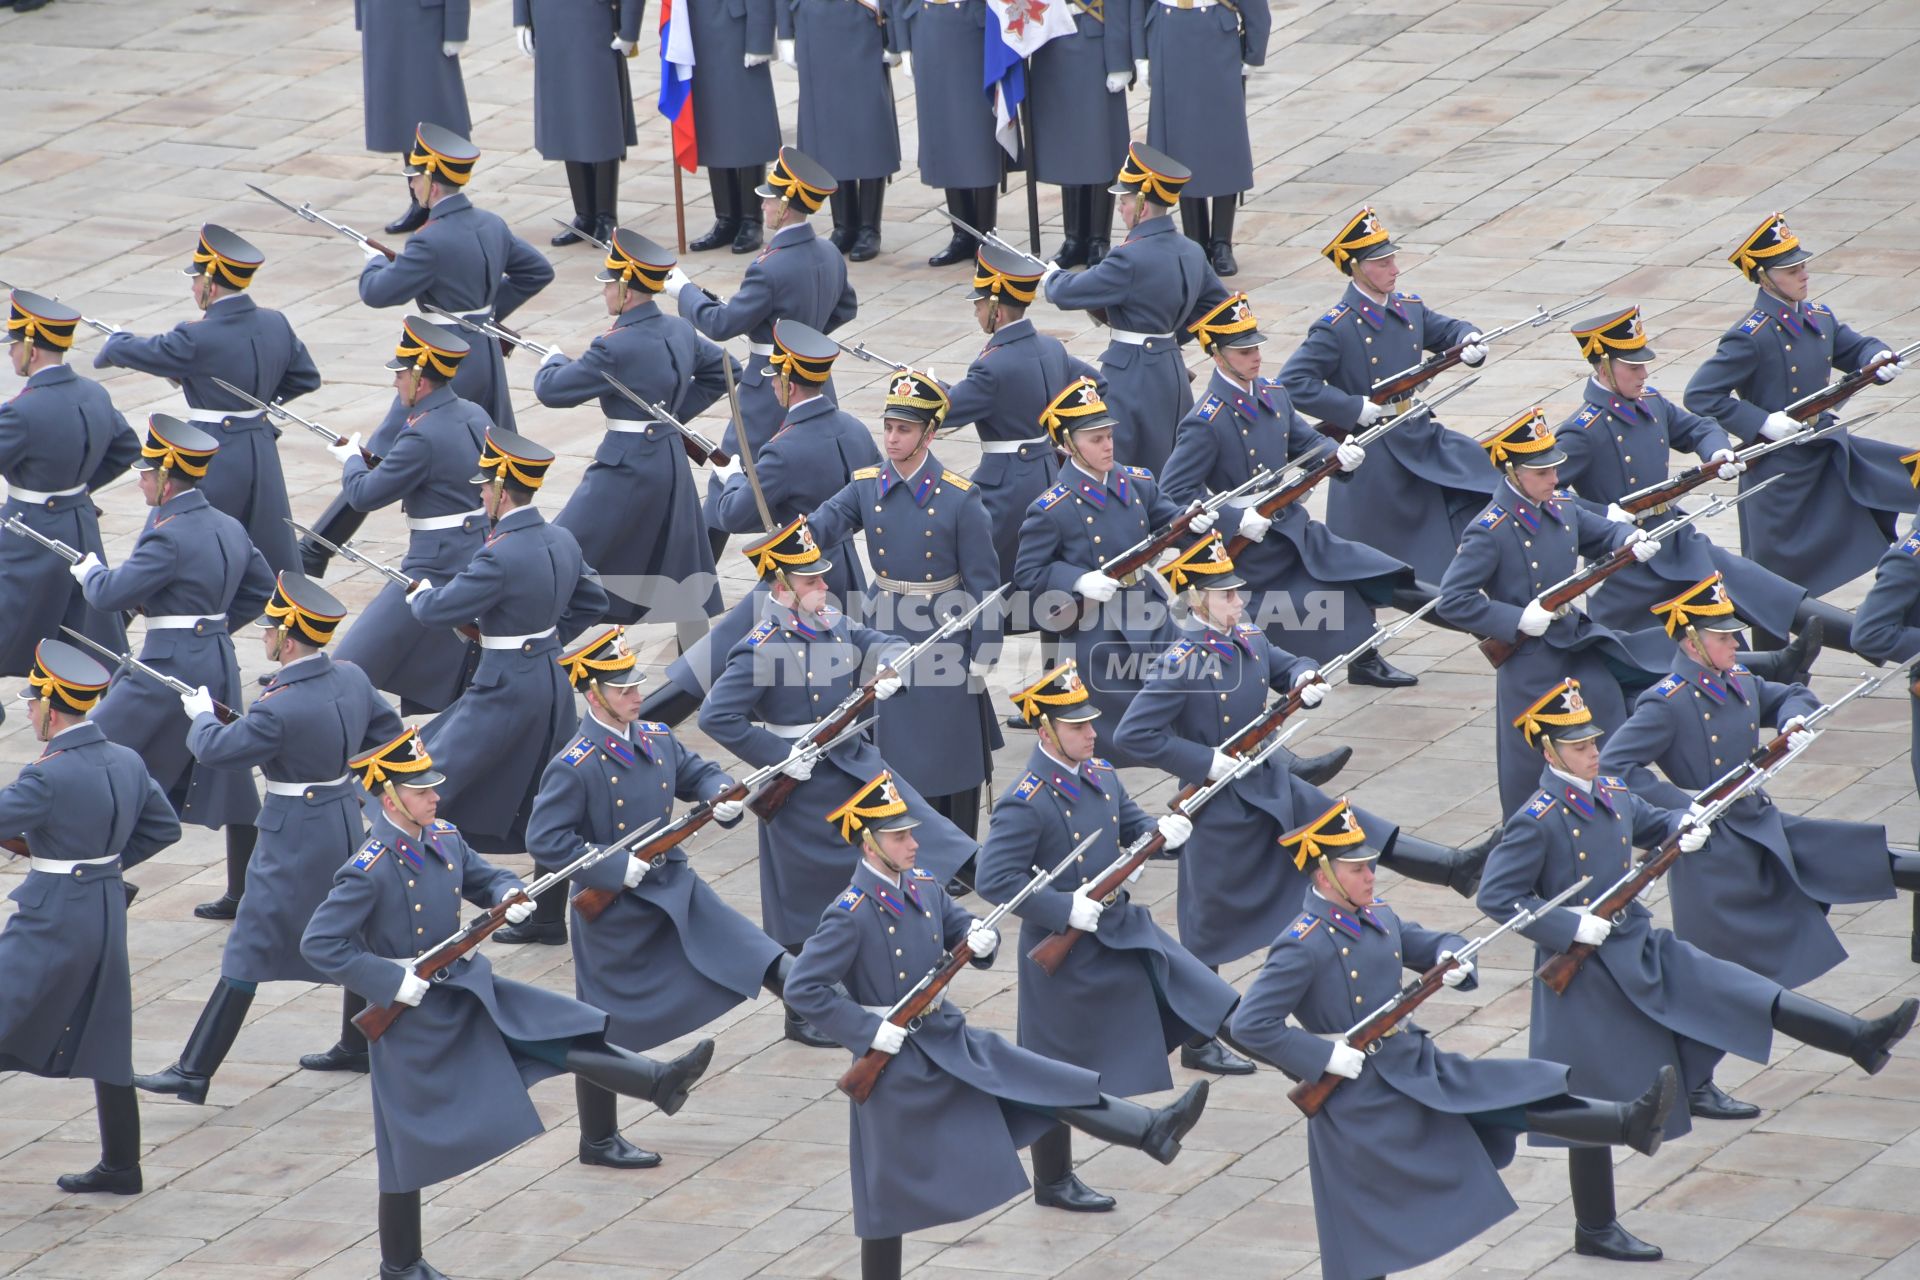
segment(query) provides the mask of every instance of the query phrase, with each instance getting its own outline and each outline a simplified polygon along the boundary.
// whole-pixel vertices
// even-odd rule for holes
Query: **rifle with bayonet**
[[[554,221],[576,236],[587,241],[605,253],[611,253],[611,249],[608,243],[596,237],[589,232],[580,228],[571,220],[550,215]]]
[[[71,564],[78,564],[84,557],[84,553],[58,540],[47,537],[28,525],[17,515],[9,515],[1,522],[8,531],[27,538],[59,556]]]
[[[492,317],[476,318],[452,312],[433,304],[420,303],[421,309],[437,317],[454,323],[469,330],[494,338],[502,352],[503,358],[510,357],[515,347],[525,347],[544,358],[556,352],[556,348],[530,340]]]
[[[864,341],[852,345],[830,338],[841,351],[856,357],[864,362],[878,362],[891,367],[897,372],[912,372],[911,366],[891,359],[868,348]]]
[[[195,687],[177,678],[160,671],[127,653],[119,653],[62,624],[60,630],[69,637],[118,668],[124,667],[152,679],[177,694],[185,695],[195,693]],[[232,723],[240,718],[241,713],[215,699],[213,705],[214,714],[223,723]]]
[[[390,261],[398,257],[395,250],[345,224],[335,221],[313,209],[310,203],[305,202],[296,206],[258,185],[248,182],[246,186],[258,194],[305,221],[324,226],[365,248],[381,254]]]
[[[1729,464],[1723,460],[1698,464],[1687,468],[1665,481],[1644,487],[1622,497],[1616,505],[1635,515],[1662,510],[1684,495],[1718,478],[1720,468]],[[1810,443],[1859,426],[1880,415],[1875,412],[1816,430],[1809,428],[1776,440],[1764,440],[1735,452],[1734,462],[1749,463],[1770,453],[1789,446]]]
[[[1368,391],[1368,399],[1377,404],[1386,404],[1408,394],[1442,372],[1461,363],[1468,342],[1457,343],[1411,367],[1376,381]],[[1534,313],[1526,318],[1482,334],[1475,345],[1485,345],[1525,327],[1540,327],[1574,311],[1586,308],[1599,300],[1604,294],[1595,294],[1550,310],[1537,305]]]
[[[416,588],[429,585],[425,580],[413,578],[402,570],[377,561],[353,548],[350,543],[336,544],[315,531],[289,518],[285,518],[286,523],[303,536],[311,539],[330,553],[373,570],[410,593]],[[466,640],[479,641],[480,633],[476,623],[465,623],[453,629]]]
[[[1151,533],[1100,566],[1099,573],[1118,581],[1146,567],[1186,535],[1193,521],[1203,514],[1217,512],[1245,493],[1274,483],[1284,474],[1270,467],[1264,467],[1231,489],[1212,494],[1191,504],[1160,531]]]
[[[1920,341],[1890,353],[1888,357],[1871,361],[1856,372],[1846,375],[1827,386],[1787,405],[1782,411],[1801,422],[1808,422],[1837,407],[1868,386],[1877,382],[1876,375],[1880,369],[1920,352]]]
[[[686,425],[660,405],[641,396],[609,372],[602,370],[600,375],[617,392],[634,405],[679,432],[685,453],[693,463],[709,463],[718,467],[725,467],[731,458],[716,444]],[[723,353],[723,359],[731,359]]]
[[[256,397],[239,387],[218,377],[212,377],[212,381],[228,393],[243,400],[270,417],[292,422],[307,429],[336,447],[348,445],[349,440],[321,424],[307,418],[278,403],[270,403]],[[362,446],[359,453],[369,467],[377,466],[379,459]]]
[[[119,327],[82,314],[81,322],[101,333],[111,335],[122,331]],[[8,281],[0,278],[0,288],[10,292],[20,288]],[[55,301],[60,301],[58,295],[47,295]]]

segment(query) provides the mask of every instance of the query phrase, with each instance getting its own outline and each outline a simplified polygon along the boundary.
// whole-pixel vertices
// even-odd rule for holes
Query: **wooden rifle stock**
[[[1451,346],[1445,351],[1434,355],[1410,369],[1373,385],[1367,397],[1374,403],[1384,404],[1408,395],[1441,373],[1461,363],[1466,343]]]
[[[1117,894],[1131,874],[1164,846],[1166,837],[1156,831],[1152,837],[1133,850],[1125,861],[1115,866],[1089,889],[1086,896],[1104,902]],[[1085,936],[1084,931],[1070,928],[1050,935],[1029,950],[1026,956],[1050,976],[1056,973],[1080,938]],[[1201,784],[1194,784],[1182,789],[1172,802],[1172,809],[1176,811],[1201,788]]]
[[[973,958],[973,951],[964,940],[950,952],[947,960],[914,998],[888,1020],[905,1027],[926,1013],[941,996],[948,984]],[[837,1087],[856,1103],[865,1103],[893,1055],[871,1048],[857,1059],[838,1080]]]
[[[1341,470],[1337,454],[1330,454],[1308,470],[1299,480],[1278,490],[1252,508],[1262,517],[1270,520],[1287,507],[1302,499],[1321,483]],[[1226,551],[1229,558],[1237,558],[1252,544],[1252,540],[1244,535],[1235,535],[1227,544]]]
[[[1101,572],[1118,580],[1150,564],[1164,551],[1184,536],[1198,512],[1186,511],[1173,519],[1166,528],[1133,551],[1101,566]]]
[[[0,840],[0,849],[4,849],[8,852],[23,858],[31,857],[29,848],[23,837],[15,837]]]
[[[1666,484],[1635,497],[1630,497],[1620,502],[1622,509],[1637,515],[1667,506],[1689,493],[1715,480],[1719,469],[1724,463],[1689,467],[1672,478]]]
[[[737,783],[733,787],[704,803],[700,809],[690,812],[680,824],[631,852],[631,856],[646,861],[664,854],[685,841],[714,818],[714,809],[719,803],[743,799],[747,788]],[[594,921],[619,897],[620,889],[585,888],[574,894],[571,900],[572,905],[588,923]]]
[[[1630,544],[1623,544],[1602,560],[1591,565],[1559,587],[1549,591],[1539,598],[1542,606],[1557,614],[1595,586],[1634,562]],[[1480,640],[1478,647],[1492,667],[1498,668],[1508,660],[1528,636],[1510,643],[1493,637]]]
[[[436,947],[410,964],[408,970],[418,976],[424,967],[429,975],[445,969],[477,948],[482,941],[504,923],[507,908],[515,903],[528,900],[523,892],[517,891],[506,899],[492,907],[454,938]],[[353,1018],[353,1023],[370,1043],[381,1037],[408,1007],[397,1000],[391,1005],[383,1006],[371,1002]]]
[[[874,702],[876,681],[867,683],[843,711],[808,737],[807,741],[822,743],[830,741],[852,724],[857,716]],[[764,821],[770,821],[785,804],[798,784],[798,780],[783,773],[775,776],[749,805],[752,812]]]
[[[1785,412],[1801,422],[1812,422],[1823,414],[1840,406],[1860,391],[1876,382],[1875,375],[1879,369],[1900,359],[1896,351],[1889,359],[1871,361],[1859,370],[1843,377],[1822,390],[1805,397],[1786,408]]]
[[[1454,959],[1448,958],[1424,972],[1401,992],[1399,1001],[1369,1020],[1366,1025],[1344,1038],[1349,1047],[1365,1052],[1384,1038],[1419,1005],[1442,988],[1444,975],[1458,964]],[[1346,1078],[1329,1072],[1312,1081],[1303,1080],[1288,1092],[1288,1098],[1304,1114],[1311,1117],[1319,1113],[1329,1097]]]

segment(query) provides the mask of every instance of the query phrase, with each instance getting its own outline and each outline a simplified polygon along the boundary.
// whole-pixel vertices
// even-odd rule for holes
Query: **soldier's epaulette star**
[[[1570,488],[1556,488],[1553,492],[1554,497],[1562,499],[1573,499],[1578,497],[1577,492]]]
[[[1069,489],[1064,485],[1056,485],[1041,495],[1036,501],[1040,510],[1049,510],[1068,495]]]
[[[1654,691],[1664,697],[1670,697],[1686,685],[1684,678],[1677,674],[1670,674],[1654,686]]]
[[[1821,313],[1830,316],[1834,314],[1829,306],[1822,302],[1808,301],[1805,305],[1807,310]]]
[[[584,736],[576,739],[565,751],[562,755],[562,761],[570,766],[576,767],[591,755],[594,748],[593,743]]]
[[[1291,939],[1297,940],[1303,938],[1313,931],[1320,922],[1318,917],[1309,913],[1301,915],[1288,929],[1286,936]]]
[[[950,470],[942,469],[942,478],[945,482],[954,486],[963,492],[972,488],[972,481],[965,477]]]
[[[1900,551],[1909,556],[1920,556],[1920,528],[1916,528],[1914,532],[1910,533],[1903,541],[1897,544]]]
[[[1737,327],[1737,331],[1748,336],[1755,334],[1765,323],[1768,317],[1764,310],[1755,310]]]
[[[1407,292],[1396,292],[1393,296],[1394,300],[1401,301],[1420,302],[1421,300],[1418,294]]]
[[[439,832],[453,832],[457,830],[456,826],[450,821],[436,819],[431,825],[433,830]]]
[[[936,879],[931,873],[921,868],[916,867],[911,869],[910,873],[913,878],[924,881],[932,881]]]
[[[1127,476],[1139,479],[1153,479],[1153,474],[1151,470],[1142,467],[1122,465],[1120,469]]]
[[[1245,635],[1260,635],[1262,632],[1260,627],[1252,623],[1243,621],[1237,624],[1235,629],[1239,633]]]
[[[1622,778],[1612,775],[1600,775],[1597,780],[1600,786],[1604,789],[1614,791],[1625,791],[1629,789]]]
[[[1552,796],[1544,791],[1539,791],[1522,810],[1527,816],[1537,819],[1543,816],[1553,807],[1556,802]]]
[[[1740,663],[1736,662],[1731,668],[1731,672],[1735,674],[1748,675],[1752,674],[1749,669]]]
[[[662,722],[635,721],[632,728],[639,732],[658,735],[665,735],[671,733],[671,727]]]
[[[854,470],[851,475],[852,480],[865,480],[874,479],[879,476],[880,470],[879,466],[866,466]]]
[[[762,622],[746,636],[746,642],[751,646],[758,646],[778,628],[775,620],[769,619]]]
[[[1180,640],[1173,645],[1164,653],[1162,661],[1171,666],[1176,667],[1183,663],[1188,656],[1194,652],[1195,646],[1191,640]]]
[[[1571,421],[1569,425],[1583,429],[1587,429],[1602,416],[1602,410],[1598,405],[1586,404],[1579,411]]]
[[[1033,773],[1028,773],[1012,791],[1012,797],[1017,800],[1025,801],[1031,798],[1041,784],[1041,779]]]
[[[1196,413],[1201,420],[1211,422],[1223,404],[1218,395],[1209,395],[1207,399],[1197,408]]]
[[[356,870],[364,871],[370,869],[386,851],[386,847],[377,839],[370,839],[358,852],[351,864]]]
[[[1096,757],[1090,757],[1087,763],[1091,766],[1111,772],[1114,770],[1114,766],[1108,761],[1102,758]]]
[[[862,890],[857,887],[849,886],[835,901],[833,906],[838,909],[851,911],[857,907],[865,896]]]
[[[1321,317],[1319,323],[1331,325],[1337,323],[1350,309],[1349,305],[1343,302],[1337,305]]]
[[[1475,521],[1476,526],[1485,530],[1491,530],[1497,528],[1507,517],[1507,513],[1498,504],[1490,507]]]

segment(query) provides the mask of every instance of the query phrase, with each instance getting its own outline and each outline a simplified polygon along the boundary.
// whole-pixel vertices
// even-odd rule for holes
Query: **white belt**
[[[749,342],[748,347],[750,353],[764,357],[771,357],[775,350],[771,343],[764,344]]]
[[[1171,339],[1175,336],[1171,332],[1159,333],[1144,333],[1113,328],[1109,332],[1110,340],[1133,345],[1143,345],[1154,339]]]
[[[304,797],[309,790],[337,786],[345,783],[350,779],[351,774],[344,774],[332,780],[313,782],[277,782],[266,779],[265,788],[267,794],[288,797]]]
[[[35,857],[30,859],[31,870],[56,875],[66,875],[77,874],[79,868],[109,864],[117,861],[117,855],[69,861],[46,859]]]
[[[1182,9],[1203,9],[1213,7],[1220,0],[1158,0],[1159,3],[1166,7]]]
[[[875,584],[879,589],[896,594],[922,596],[934,596],[956,588],[961,581],[958,574],[936,580],[921,582],[910,582],[891,578],[875,573]]]
[[[760,726],[770,733],[778,737],[789,740],[796,740],[805,736],[814,726],[813,724],[784,724],[764,723]]]
[[[189,409],[186,413],[186,420],[193,422],[222,423],[230,419],[256,419],[262,417],[264,410],[233,411],[210,409]]]
[[[147,630],[162,629],[191,629],[202,623],[225,623],[226,615],[150,615],[145,618]]]
[[[984,454],[1006,454],[1015,453],[1029,445],[1046,445],[1050,440],[1045,436],[1016,440],[983,440],[979,442],[980,451]]]
[[[426,517],[405,517],[406,528],[416,531],[428,531],[460,528],[470,517],[485,516],[484,508],[476,508],[469,511],[444,516]]]
[[[503,650],[516,649],[528,642],[542,639],[556,635],[557,627],[551,626],[539,632],[512,636],[495,636],[481,635],[479,643],[483,649]]]
[[[27,504],[38,504],[50,502],[54,499],[82,494],[88,491],[85,483],[57,491],[36,491],[12,484],[8,484],[8,497]]]
[[[644,434],[652,427],[665,425],[654,420],[629,420],[606,417],[605,422],[605,429],[610,432]]]

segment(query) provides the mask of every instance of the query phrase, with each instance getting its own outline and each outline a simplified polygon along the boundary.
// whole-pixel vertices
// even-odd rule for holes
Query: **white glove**
[[[69,566],[69,572],[77,582],[83,586],[94,571],[105,567],[103,563],[95,553],[88,551],[80,561]]]
[[[214,701],[207,686],[201,685],[190,691],[179,695],[183,710],[192,718],[205,714],[214,714]]]
[[[883,50],[882,56],[882,60],[885,65],[889,67],[895,67],[901,65],[902,59],[902,55],[897,52]]]
[[[626,870],[623,876],[623,883],[628,888],[635,888],[641,883],[652,868],[650,862],[641,859],[635,855],[630,853]]]
[[[897,674],[890,674],[877,679],[874,686],[875,701],[884,701],[899,693],[903,686],[903,679]]]
[[[1241,68],[1241,74],[1244,80],[1250,77],[1254,68],[1252,64],[1242,63]]]
[[[1088,896],[1089,886],[1083,885],[1072,893],[1068,924],[1070,928],[1086,933],[1096,932],[1105,908],[1104,904]]]
[[[663,285],[662,292],[677,301],[682,290],[693,282],[680,267],[675,266],[669,273]]]
[[[1335,454],[1342,472],[1352,473],[1365,461],[1366,453],[1364,447],[1351,440],[1341,442],[1337,447]]]
[[[533,915],[535,903],[523,897],[506,906],[504,913],[504,918],[509,925],[518,925]]]
[[[1150,85],[1150,61],[1145,58],[1135,58],[1134,63],[1134,77],[1141,85]]]
[[[1457,988],[1467,981],[1475,972],[1475,966],[1471,960],[1460,959],[1455,966],[1442,975],[1443,985],[1449,988]],[[1441,951],[1437,959],[1440,963],[1455,957],[1452,951]]]
[[[890,1055],[897,1054],[906,1041],[908,1032],[905,1027],[883,1019],[872,1040],[871,1048]]]
[[[728,461],[724,466],[712,467],[711,476],[724,487],[732,478],[744,474],[742,465],[737,456]]]
[[[797,749],[782,763],[780,772],[800,782],[807,781],[812,776],[816,762],[816,757],[804,755]]]
[[[1164,839],[1164,847],[1170,849],[1178,848],[1186,843],[1193,831],[1192,820],[1176,812],[1160,816],[1156,824],[1158,832]]]
[[[1131,78],[1127,73],[1121,72],[1108,73],[1105,79],[1105,89],[1111,94],[1123,93],[1128,88]]]
[[[1693,853],[1705,846],[1711,835],[1711,823],[1697,823],[1684,829],[1676,842],[1681,853]]]
[[[449,41],[443,43],[441,47],[443,56],[450,58],[457,57],[464,47],[466,41]]]
[[[997,930],[982,925],[976,921],[967,934],[966,944],[976,959],[985,959],[991,957],[997,948],[1000,938]]]
[[[1630,549],[1633,557],[1638,563],[1645,563],[1655,557],[1662,547],[1662,542],[1647,535],[1645,530],[1636,529],[1630,536],[1626,544]]]
[[[567,356],[563,349],[557,344],[549,344],[549,350],[547,355],[543,357],[542,364],[552,363],[567,360]]]
[[[1528,602],[1523,611],[1516,628],[1525,636],[1538,637],[1545,634],[1553,620],[1553,613],[1547,609],[1537,599]]]
[[[1062,269],[1050,259],[1043,263],[1043,269],[1040,279],[1040,287],[1043,292],[1048,281],[1054,276],[1060,273]]]
[[[518,25],[513,28],[518,49],[525,57],[532,58],[534,54],[534,36],[530,26]]]
[[[430,983],[413,972],[410,964],[406,962],[395,962],[401,964],[404,975],[395,998],[398,1003],[417,1007],[426,993],[430,990]]]
[[[723,824],[730,824],[740,817],[745,811],[745,802],[738,800],[724,800],[716,803],[713,808],[713,813],[715,820]]]
[[[1721,464],[1716,472],[1717,478],[1724,481],[1733,479],[1746,470],[1749,464],[1738,460],[1733,450],[1724,448],[1714,452],[1707,461],[1710,466],[1716,463]]]
[[[1204,535],[1213,529],[1218,520],[1218,512],[1214,510],[1200,510],[1201,504],[1197,499],[1188,509],[1195,512],[1188,526],[1189,532]]]
[[[744,53],[743,58],[743,68],[750,69],[770,63],[773,57],[772,53]]]
[[[1114,598],[1118,591],[1120,585],[1116,579],[1097,571],[1082,573],[1075,581],[1073,591],[1091,601],[1097,603],[1104,603]]]
[[[1247,507],[1241,518],[1238,534],[1253,543],[1260,543],[1270,530],[1273,522],[1270,518],[1261,515],[1255,510]]]
[[[1768,415],[1761,427],[1759,433],[1762,437],[1771,440],[1778,440],[1803,430],[1803,423],[1783,411],[1776,411]]]
[[[1238,758],[1215,747],[1205,776],[1209,782],[1216,781],[1232,772],[1237,767]]]
[[[368,261],[375,262],[387,262],[386,254],[368,243],[359,242],[358,247]]]
[[[903,52],[898,56],[898,64],[910,79],[913,75],[913,66],[911,50]]]
[[[775,42],[777,56],[780,62],[790,67],[796,66],[796,46],[794,38],[777,38]]]
[[[630,57],[634,54],[636,47],[636,42],[627,40],[616,36],[608,47],[624,56]]]
[[[1332,1047],[1332,1052],[1326,1070],[1330,1073],[1351,1080],[1358,1079],[1364,1067],[1365,1053],[1342,1042],[1336,1042]]]
[[[1609,503],[1605,513],[1606,519],[1614,523],[1632,525],[1636,524],[1636,516],[1616,503]]]
[[[1611,921],[1584,910],[1577,911],[1578,920],[1574,941],[1589,946],[1598,946],[1605,942],[1612,932],[1613,927]]]
[[[1890,383],[1903,371],[1904,361],[1893,359],[1895,353],[1889,349],[1883,349],[1872,356],[1873,361],[1887,360],[1891,362],[1877,369],[1874,375],[1876,381],[1882,384]]]
[[[344,442],[325,445],[326,450],[335,460],[343,463],[360,454],[362,447],[362,437],[356,430]]]
[[[1304,680],[1295,685],[1300,695],[1301,705],[1309,709],[1316,708],[1324,702],[1330,687],[1318,680],[1318,673],[1314,672]]]
[[[1779,727],[1781,732],[1787,734],[1789,751],[1801,750],[1811,745],[1818,736],[1811,730],[1806,728],[1805,716],[1795,715]]]
[[[1374,425],[1392,415],[1389,407],[1366,399],[1363,403],[1357,418],[1357,426],[1364,428]]]
[[[433,589],[434,585],[429,579],[422,578],[407,591],[405,598],[409,603],[422,594]]]
[[[1483,364],[1490,350],[1483,340],[1483,335],[1476,329],[1465,336],[1461,359],[1462,363],[1470,367],[1477,367]]]

